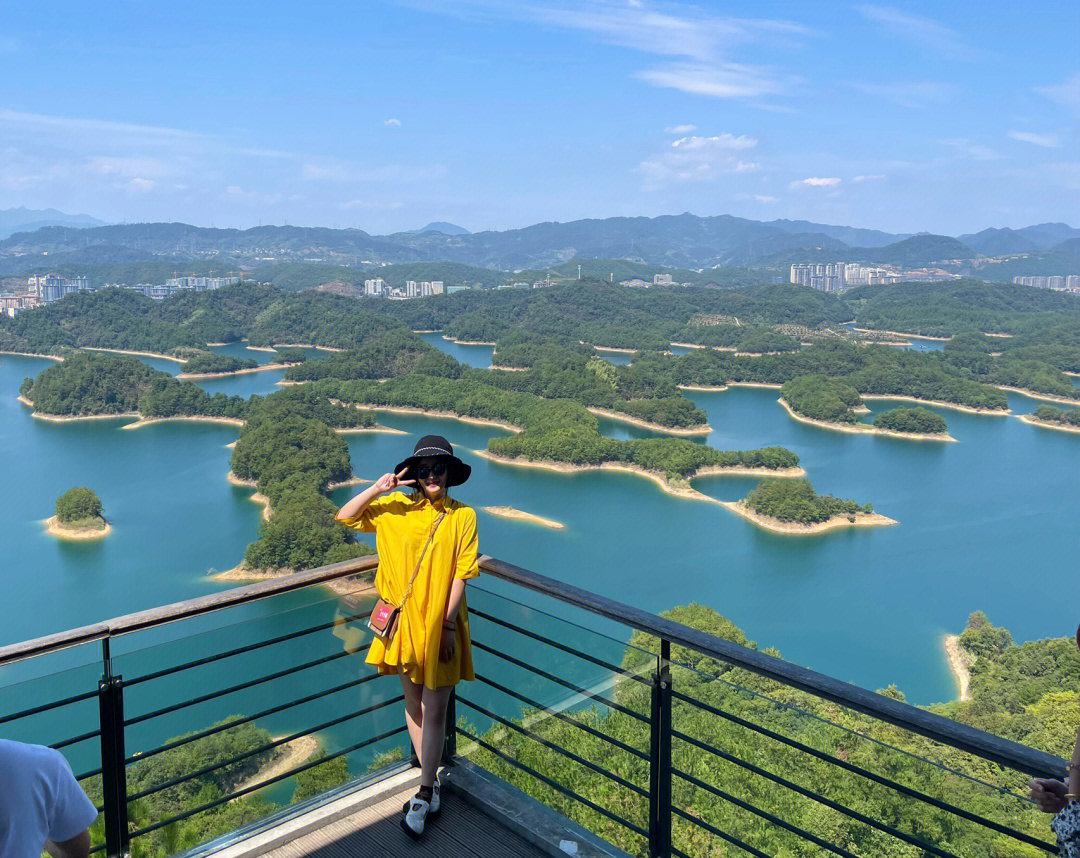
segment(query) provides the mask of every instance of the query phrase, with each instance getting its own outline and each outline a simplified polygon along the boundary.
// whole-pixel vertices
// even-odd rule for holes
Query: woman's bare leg
[[[421,786],[431,787],[434,783],[437,769],[442,757],[445,735],[445,722],[449,697],[452,687],[448,686],[432,690],[424,686],[419,686],[421,691],[422,731],[421,752],[419,756],[421,763]]]
[[[414,684],[406,674],[402,673],[400,677],[405,700],[405,718],[408,731],[417,760],[422,760],[422,730],[423,718],[422,697],[423,685]]]

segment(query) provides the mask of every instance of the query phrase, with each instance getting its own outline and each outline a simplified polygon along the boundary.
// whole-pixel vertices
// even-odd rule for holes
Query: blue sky
[[[623,215],[728,214],[763,220],[787,217],[908,232],[924,230],[949,234],[1058,220],[1080,227],[1080,11],[1074,2],[833,3],[789,2],[668,3],[645,0],[458,0],[390,3],[154,2],[15,2],[0,4],[0,205],[85,212],[109,221],[177,220],[203,225],[248,227],[261,223],[350,226],[381,234],[446,219],[473,230],[516,228],[540,221]]]

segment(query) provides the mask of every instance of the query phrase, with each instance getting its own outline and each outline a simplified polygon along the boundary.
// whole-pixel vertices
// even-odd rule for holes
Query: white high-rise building
[[[407,298],[413,298],[418,297],[420,293],[420,289],[417,281],[407,280],[405,288],[405,294]]]
[[[364,281],[364,294],[368,296],[381,296],[386,290],[386,284],[382,277],[378,278],[368,279]]]

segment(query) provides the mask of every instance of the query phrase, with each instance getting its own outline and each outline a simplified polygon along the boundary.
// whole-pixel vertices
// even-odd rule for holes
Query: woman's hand
[[[406,480],[402,479],[407,472],[407,468],[396,474],[391,472],[383,475],[375,482],[374,486],[378,494],[383,494],[392,490],[400,486],[415,484],[416,480]]]
[[[453,659],[456,649],[456,630],[443,627],[442,631],[439,655],[441,662],[446,663]]]
[[[1065,803],[1066,786],[1062,781],[1047,779],[1034,779],[1029,782],[1030,791],[1029,796],[1043,812],[1056,813],[1060,811]]]

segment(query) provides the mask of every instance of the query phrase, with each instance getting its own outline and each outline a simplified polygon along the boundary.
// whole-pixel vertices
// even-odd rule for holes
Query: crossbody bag
[[[419,557],[406,591],[398,606],[380,596],[376,601],[367,622],[368,627],[387,645],[392,641],[398,627],[401,611],[410,596],[425,554],[433,539],[434,535],[446,513],[442,512],[435,521]]]

